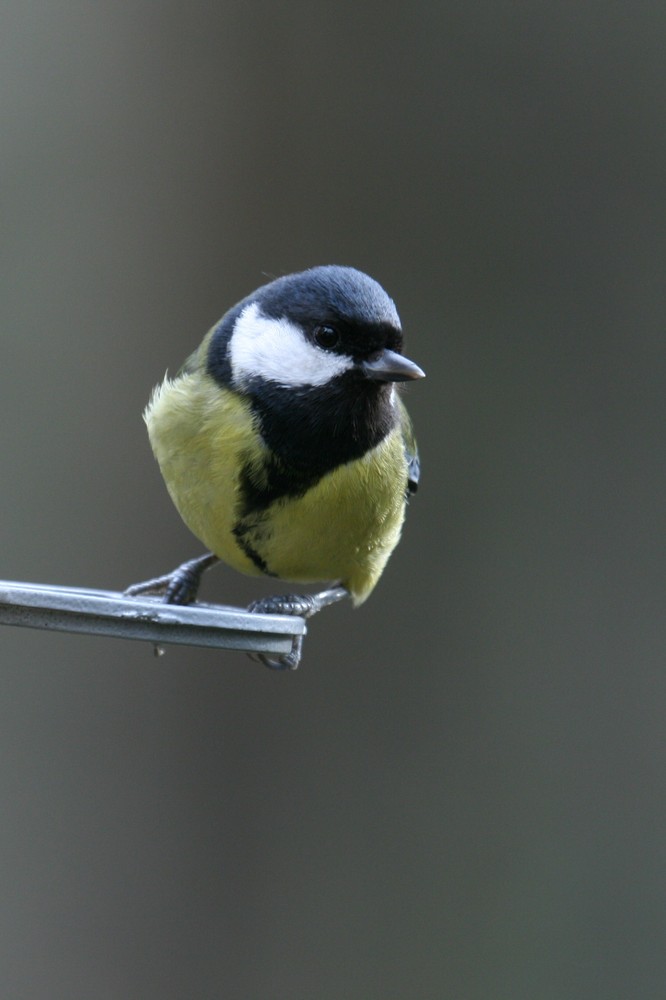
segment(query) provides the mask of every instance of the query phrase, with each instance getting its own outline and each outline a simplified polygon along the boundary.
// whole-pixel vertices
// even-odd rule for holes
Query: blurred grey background
[[[158,661],[147,644],[0,629],[0,995],[9,998],[155,998],[562,1000],[661,998],[666,980],[666,699],[663,519],[664,318],[665,10],[656,3],[246,3],[9,3],[0,27],[2,293],[0,391],[2,577],[117,589],[201,552],[170,504],[146,440],[140,414],[153,384],[175,369],[224,310],[268,277],[320,263],[349,263],[374,275],[396,299],[406,332],[406,350],[429,374],[407,397],[420,437],[425,474],[400,547],[364,609],[334,608],[312,623],[300,672],[277,676],[237,654],[172,648]],[[206,583],[206,598],[241,604],[272,589],[219,568]]]

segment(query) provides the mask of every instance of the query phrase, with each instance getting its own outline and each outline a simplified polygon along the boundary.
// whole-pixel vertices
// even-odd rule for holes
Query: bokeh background
[[[361,267],[382,282],[398,303],[409,352],[429,373],[408,395],[423,454],[423,481],[400,547],[370,602],[360,611],[337,606],[311,624],[301,671],[277,676],[237,654],[172,647],[158,660],[145,643],[0,629],[0,993],[6,998],[233,998],[345,1000],[619,1000],[662,997],[666,978],[666,680],[664,612],[665,9],[651,2],[339,2],[29,3],[4,3],[0,43],[1,185],[0,405],[2,569],[6,579],[119,589],[201,551],[172,508],[148,447],[140,414],[153,384],[179,364],[226,308],[270,276],[329,261]],[[206,583],[206,598],[240,604],[272,589],[219,568]]]

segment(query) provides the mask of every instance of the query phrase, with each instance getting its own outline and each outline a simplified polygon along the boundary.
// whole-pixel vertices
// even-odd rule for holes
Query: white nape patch
[[[284,318],[276,319],[264,315],[255,301],[246,306],[237,319],[229,343],[229,352],[233,383],[241,387],[252,378],[258,376],[287,388],[322,386],[354,365],[351,358],[324,351],[309,341],[299,326]]]

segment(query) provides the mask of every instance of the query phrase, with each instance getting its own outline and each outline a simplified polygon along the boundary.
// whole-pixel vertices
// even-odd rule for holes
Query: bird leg
[[[343,586],[336,586],[312,595],[286,595],[269,597],[256,600],[249,605],[248,610],[253,613],[270,614],[283,614],[310,618],[324,608],[349,596],[349,592]],[[253,659],[257,659],[269,668],[279,670],[295,670],[299,666],[302,650],[303,636],[296,636],[290,653],[274,658],[261,654],[251,655]]]
[[[168,574],[129,586],[124,592],[127,596],[153,595],[162,596],[164,603],[186,605],[193,603],[196,598],[204,571],[219,561],[218,557],[212,553],[207,554],[185,562]]]

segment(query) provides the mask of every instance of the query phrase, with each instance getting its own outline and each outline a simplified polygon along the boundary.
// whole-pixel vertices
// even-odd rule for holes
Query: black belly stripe
[[[245,536],[249,529],[249,526],[245,526],[242,522],[238,522],[233,529],[233,533],[240,548],[261,573],[268,576],[276,576],[276,574],[270,571],[266,562],[251,544]]]
[[[241,498],[240,516],[232,530],[238,544],[242,551],[261,572],[268,576],[277,576],[270,569],[267,562],[257,550],[256,543],[268,540],[270,533],[268,522],[270,507],[282,499],[301,496],[321,478],[320,474],[304,474],[288,473],[276,460],[271,458],[257,472],[255,463],[253,476],[250,471],[250,465],[246,463],[240,477]]]

